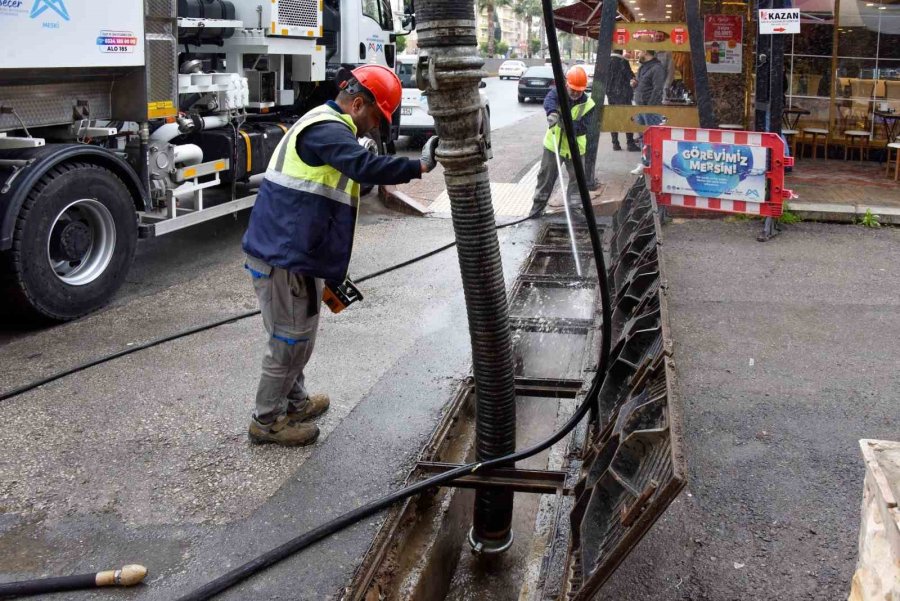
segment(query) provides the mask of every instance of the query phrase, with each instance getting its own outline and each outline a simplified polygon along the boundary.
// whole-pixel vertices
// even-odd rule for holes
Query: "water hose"
[[[561,146],[561,138],[557,138],[554,149],[554,153],[560,187],[560,192],[562,199],[573,256],[577,276],[582,278],[582,272],[572,218],[568,200],[567,183],[564,179],[562,165],[559,150]]]

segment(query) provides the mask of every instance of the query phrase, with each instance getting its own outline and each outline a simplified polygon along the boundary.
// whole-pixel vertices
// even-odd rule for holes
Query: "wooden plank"
[[[638,124],[633,120],[636,115],[646,113],[664,115],[667,119],[665,125],[675,127],[691,127],[696,128],[700,127],[698,110],[696,106],[665,105],[643,106],[617,105],[604,106],[603,116],[600,131],[607,131],[641,133],[646,130],[647,126]]]

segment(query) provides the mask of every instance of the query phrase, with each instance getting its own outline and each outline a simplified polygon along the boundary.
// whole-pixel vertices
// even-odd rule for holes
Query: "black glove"
[[[552,127],[556,126],[559,122],[560,118],[558,112],[550,112],[547,116],[548,127]]]
[[[435,168],[437,164],[435,154],[439,141],[439,136],[432,136],[427,141],[423,147],[420,159],[421,163],[425,166],[425,173],[429,172]]]

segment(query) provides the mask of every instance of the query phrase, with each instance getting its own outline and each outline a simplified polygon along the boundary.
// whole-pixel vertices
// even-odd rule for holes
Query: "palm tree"
[[[517,0],[514,6],[514,12],[518,18],[524,18],[527,27],[526,42],[526,57],[531,58],[531,46],[533,18],[542,16],[542,8],[540,0]]]
[[[487,53],[489,57],[493,57],[495,50],[495,38],[494,19],[495,9],[499,7],[508,6],[511,4],[511,0],[478,0],[476,5],[479,15],[482,11],[486,11],[486,15],[488,26]]]

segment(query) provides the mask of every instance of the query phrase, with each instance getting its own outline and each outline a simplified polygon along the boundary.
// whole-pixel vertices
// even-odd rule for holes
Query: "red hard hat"
[[[580,92],[586,90],[588,83],[588,77],[584,69],[580,66],[574,66],[569,69],[566,75],[567,84],[572,90]]]
[[[399,77],[390,69],[381,65],[365,65],[352,70],[352,74],[373,96],[376,104],[387,121],[391,123],[392,115],[400,105],[402,98],[402,87]]]

